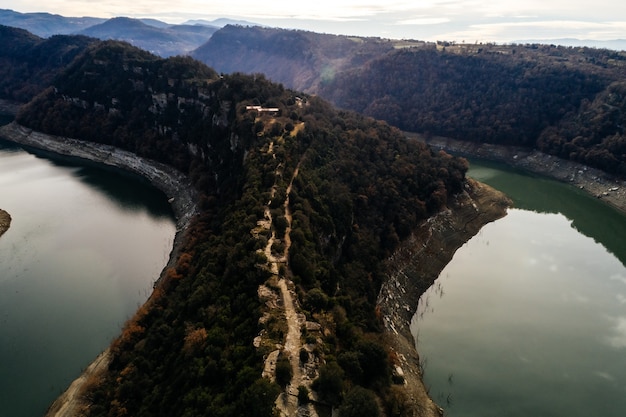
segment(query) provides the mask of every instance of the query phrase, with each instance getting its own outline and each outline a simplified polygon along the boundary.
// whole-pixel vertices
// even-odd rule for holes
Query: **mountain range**
[[[206,42],[220,28],[227,25],[247,26],[256,24],[247,21],[222,18],[211,20],[191,20],[182,24],[171,24],[155,19],[136,19],[125,17],[117,17],[110,19],[87,17],[68,17],[47,13],[21,13],[5,9],[0,9],[0,25],[24,29],[40,37],[46,38],[56,35],[80,34],[104,40],[112,39],[127,41],[133,45],[163,57],[188,54]]]

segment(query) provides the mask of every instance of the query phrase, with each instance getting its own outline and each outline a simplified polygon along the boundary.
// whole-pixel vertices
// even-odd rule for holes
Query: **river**
[[[623,416],[626,403],[626,216],[568,185],[511,170],[501,165],[473,160],[470,175],[505,192],[513,199],[515,207],[502,219],[485,226],[480,233],[460,248],[435,283],[420,299],[412,327],[424,370],[424,379],[432,397],[453,417],[524,416]]]
[[[0,416],[23,417],[42,416],[49,405],[110,342],[119,332],[122,325],[147,298],[156,279],[169,258],[175,232],[174,218],[165,197],[161,192],[134,178],[94,168],[38,157],[6,142],[0,142],[0,207],[12,215],[11,227],[0,239]]]

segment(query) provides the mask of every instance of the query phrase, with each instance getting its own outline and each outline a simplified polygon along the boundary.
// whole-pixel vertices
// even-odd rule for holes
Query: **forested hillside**
[[[135,416],[272,416],[277,394],[288,385],[294,369],[289,359],[279,359],[271,378],[262,378],[265,356],[286,342],[286,317],[270,307],[272,296],[260,296],[260,288],[277,295],[279,278],[295,283],[298,311],[307,319],[301,335],[303,346],[295,363],[313,365],[313,383],[298,390],[298,402],[307,403],[310,389],[315,392],[318,406],[340,406],[356,401],[368,405],[371,414],[403,415],[408,400],[402,393],[402,377],[393,374],[394,360],[382,335],[382,321],[375,302],[384,276],[383,261],[419,223],[445,208],[449,198],[464,188],[467,162],[405,139],[398,129],[351,112],[338,111],[320,98],[304,95],[267,81],[263,76],[223,75],[190,58],[162,59],[124,43],[110,41],[93,44],[18,114],[17,122],[43,132],[114,145],[169,164],[189,175],[201,196],[201,213],[192,225],[177,265],[167,271],[147,304],[128,323],[110,349],[113,356],[106,376],[89,382],[90,416],[130,415]],[[275,271],[270,266],[270,258],[286,257]]]
[[[299,77],[288,75],[306,72],[308,91],[322,96],[338,106],[384,120],[402,129],[429,135],[439,135],[464,140],[530,147],[605,170],[622,176],[626,175],[626,142],[621,121],[626,117],[621,85],[626,75],[626,53],[592,48],[570,48],[551,45],[481,45],[390,41],[368,38],[350,38],[265,28],[259,36],[257,28],[231,27],[215,34],[209,42],[195,52],[195,56],[210,65],[216,64],[219,71],[261,72],[271,79],[302,88]],[[332,61],[323,54],[340,41],[353,46],[342,49],[342,60]],[[277,48],[271,39],[279,39],[291,48]],[[359,48],[365,48],[370,53],[361,53]],[[292,51],[287,59],[283,51]]]
[[[246,27],[229,25],[215,33],[212,38],[199,48],[192,52],[192,56],[223,73],[241,72],[266,74],[273,81],[283,83],[291,88],[307,92],[317,92],[321,81],[331,79],[339,72],[346,68],[353,68],[392,50],[394,46],[391,41],[375,38],[352,37],[321,34],[312,32],[258,27]]]
[[[0,99],[6,99],[21,102],[26,102],[30,100],[44,88],[50,85],[55,75],[66,66],[94,40],[83,36],[73,36],[59,35],[46,39],[40,38],[24,30],[0,25]]]

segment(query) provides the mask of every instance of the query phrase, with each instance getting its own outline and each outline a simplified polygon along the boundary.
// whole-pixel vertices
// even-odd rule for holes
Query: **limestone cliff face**
[[[423,383],[414,339],[410,331],[410,322],[416,310],[419,298],[434,282],[439,274],[452,258],[457,249],[477,233],[486,224],[504,216],[511,203],[503,194],[490,187],[472,180],[467,180],[465,191],[457,196],[448,209],[424,222],[412,236],[406,240],[388,261],[388,277],[382,287],[378,297],[378,305],[382,314],[389,342],[397,357],[396,376],[403,378],[405,382],[404,386],[411,401],[413,408],[411,416],[441,416],[444,412],[429,398]]]

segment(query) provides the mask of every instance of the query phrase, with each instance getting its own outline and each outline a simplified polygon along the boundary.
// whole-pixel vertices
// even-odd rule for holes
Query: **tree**
[[[320,399],[334,406],[338,405],[341,401],[344,389],[344,373],[341,367],[335,362],[329,362],[329,363],[320,367],[319,377],[313,382],[312,387],[319,394]]]
[[[277,360],[275,373],[276,381],[281,387],[285,388],[290,382],[292,378],[293,374],[293,370],[290,362],[288,357],[281,352]]]
[[[362,417],[366,416],[371,417],[380,417],[380,412],[376,397],[373,392],[364,388],[356,385],[346,396],[345,400],[339,408],[339,417]]]

